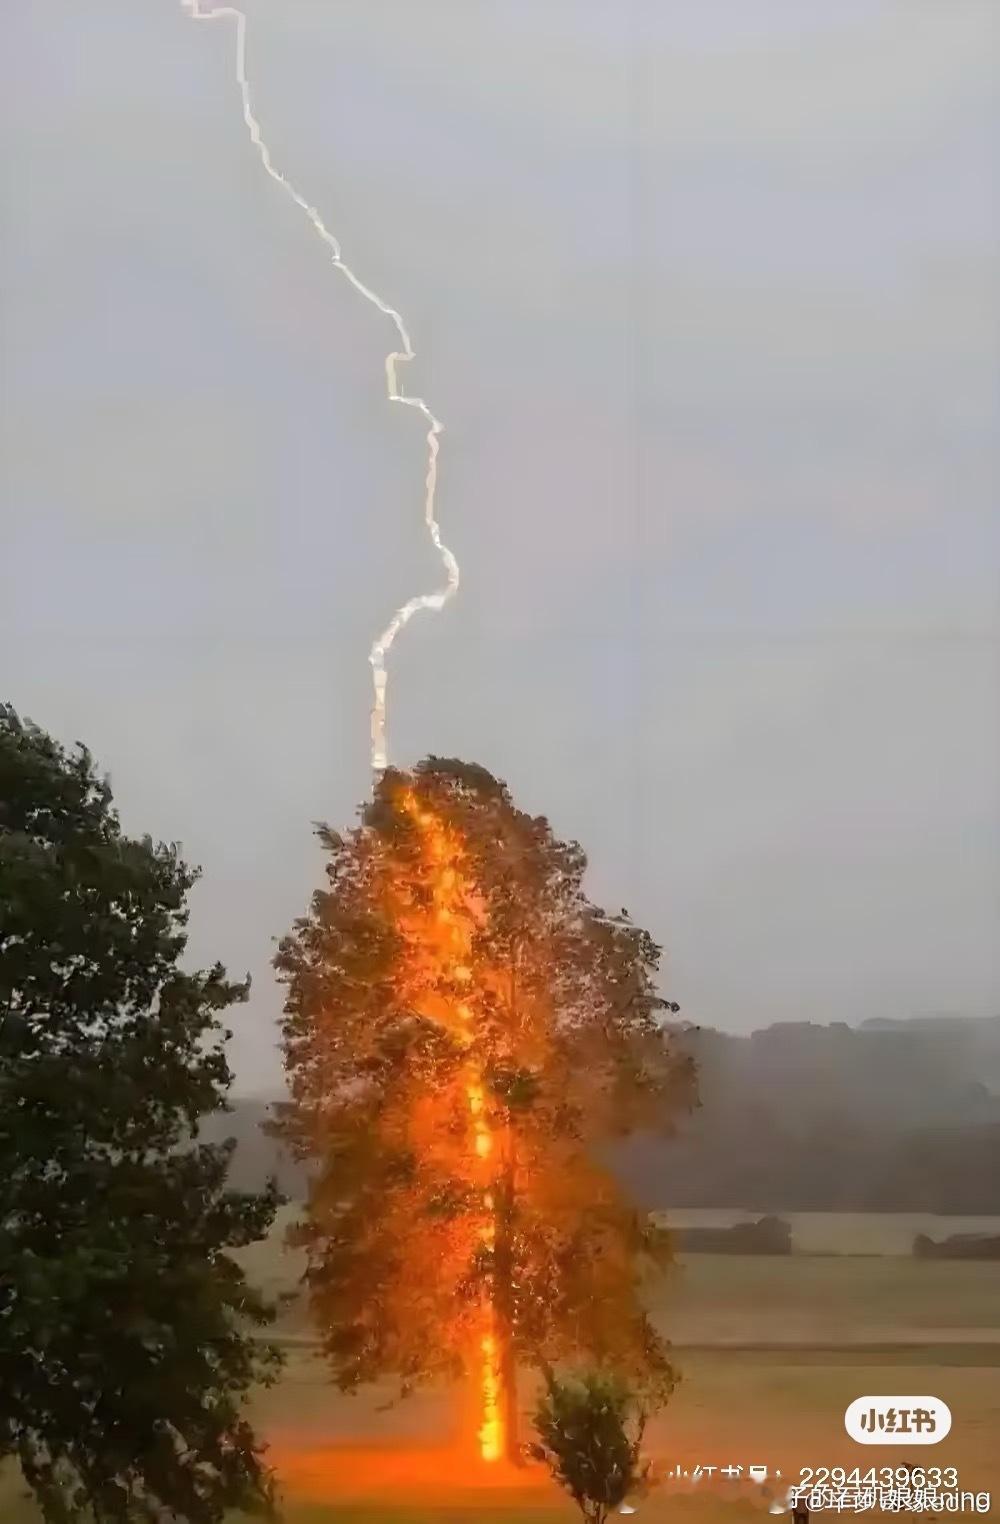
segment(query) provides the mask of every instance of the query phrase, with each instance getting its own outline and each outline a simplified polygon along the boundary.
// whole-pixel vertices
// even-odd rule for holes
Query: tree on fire
[[[660,1028],[654,981],[660,949],[624,915],[607,915],[589,902],[582,887],[585,859],[579,845],[558,841],[547,822],[517,810],[505,786],[479,767],[431,757],[410,774],[390,771],[381,778],[357,828],[344,836],[322,827],[327,884],[280,947],[275,964],[287,987],[283,1040],[292,1097],[278,1125],[286,1141],[312,1168],[307,1214],[298,1236],[307,1249],[310,1298],[336,1382],[346,1391],[385,1375],[398,1378],[402,1391],[434,1378],[479,1373],[483,1455],[518,1454],[516,1371],[521,1363],[545,1371],[583,1355],[662,1400],[675,1382],[668,1354],[639,1301],[642,1268],[669,1253],[597,1160],[600,1144],[638,1127],[664,1129],[692,1097],[691,1066],[672,1052]]]
[[[270,1314],[227,1251],[265,1236],[275,1212],[275,1191],[246,1195],[225,1189],[229,1147],[189,1144],[200,1117],[223,1108],[230,1080],[219,1017],[247,993],[218,966],[203,974],[181,970],[187,894],[196,876],[170,848],[126,837],[86,750],[69,753],[0,704],[0,1459],[14,1455],[46,1518],[56,1524],[85,1519],[110,1524],[181,1517],[193,1524],[218,1524],[229,1508],[268,1509],[271,1485],[241,1403],[249,1388],[275,1370],[275,1357],[250,1334]]]

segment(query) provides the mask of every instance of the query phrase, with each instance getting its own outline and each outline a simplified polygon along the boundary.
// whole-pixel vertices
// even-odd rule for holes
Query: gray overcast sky
[[[630,908],[667,946],[666,988],[694,1019],[742,1031],[771,1020],[994,1011],[1000,1007],[1000,649],[998,635],[1000,8],[990,0],[632,0],[247,0],[257,108],[278,163],[322,209],[355,267],[407,315],[420,356],[411,376],[446,422],[440,512],[466,580],[446,614],[411,625],[391,661],[390,752],[401,765],[431,751],[480,760],[590,852],[593,895]],[[381,362],[392,332],[338,277],[302,219],[260,172],[239,116],[228,25],[195,25],[172,0],[52,0],[6,7],[0,26],[3,169],[0,636],[5,694],[62,739],[85,738],[111,776],[127,828],[179,839],[206,873],[193,902],[192,955],[253,971],[257,987],[233,1045],[241,1089],[274,1083],[272,939],[303,908],[321,869],[311,821],[349,822],[368,785],[368,643],[395,603],[440,577],[420,527],[420,421],[383,403]]]

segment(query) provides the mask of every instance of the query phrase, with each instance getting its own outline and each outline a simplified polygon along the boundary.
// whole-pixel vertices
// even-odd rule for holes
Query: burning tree
[[[546,820],[517,811],[505,786],[479,767],[431,758],[410,774],[383,774],[358,828],[343,836],[323,827],[327,884],[280,947],[275,963],[287,987],[283,1040],[292,1098],[279,1125],[296,1154],[314,1165],[306,1218],[298,1237],[307,1250],[309,1295],[336,1381],[344,1391],[391,1374],[406,1392],[420,1382],[478,1371],[482,1403],[481,1452],[486,1459],[518,1455],[517,1370],[522,1363],[544,1370],[581,1355],[663,1397],[674,1383],[668,1352],[640,1304],[642,1266],[668,1253],[596,1157],[599,1145],[638,1127],[663,1128],[689,1100],[692,1073],[663,1038],[654,983],[660,949],[624,915],[605,915],[583,891],[585,856],[578,845],[557,840]]]

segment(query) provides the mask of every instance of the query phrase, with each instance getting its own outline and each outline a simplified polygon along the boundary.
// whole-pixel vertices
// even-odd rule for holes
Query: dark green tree
[[[648,1413],[642,1401],[620,1378],[601,1370],[589,1370],[576,1379],[548,1375],[546,1389],[533,1418],[539,1442],[531,1447],[531,1453],[548,1467],[556,1481],[572,1496],[584,1518],[595,1524],[604,1524],[610,1513],[647,1486],[648,1466],[640,1454]]]
[[[230,1506],[267,1511],[271,1482],[242,1404],[251,1385],[274,1377],[277,1355],[252,1335],[271,1315],[227,1251],[263,1237],[274,1218],[277,1191],[241,1195],[226,1188],[229,1147],[198,1144],[198,1120],[225,1107],[230,1078],[221,1013],[246,998],[248,985],[229,982],[221,965],[203,973],[182,971],[188,892],[197,877],[173,848],[123,836],[109,790],[83,747],[71,753],[0,705],[0,1455],[15,1456],[48,1521],[180,1520],[216,1524]]]

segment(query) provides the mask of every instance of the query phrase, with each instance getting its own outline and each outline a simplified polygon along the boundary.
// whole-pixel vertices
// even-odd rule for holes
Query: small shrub
[[[649,1412],[625,1382],[603,1371],[587,1371],[577,1378],[561,1379],[549,1374],[546,1391],[534,1414],[534,1425],[540,1442],[528,1448],[532,1456],[546,1465],[557,1482],[573,1497],[584,1519],[600,1524],[631,1495],[645,1486],[649,1467],[639,1453]]]

